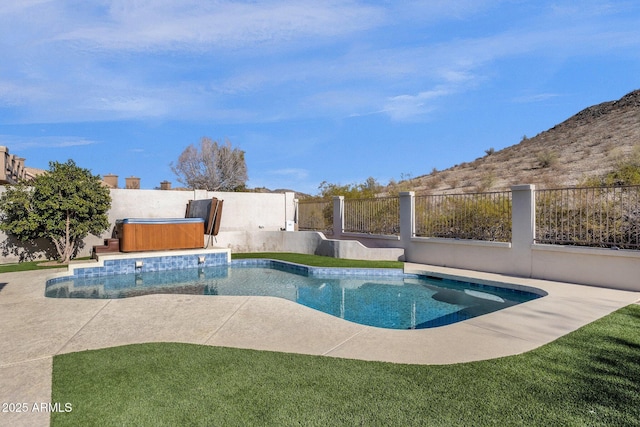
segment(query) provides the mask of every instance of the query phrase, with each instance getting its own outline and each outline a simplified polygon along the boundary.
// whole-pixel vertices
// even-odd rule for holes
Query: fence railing
[[[469,194],[415,196],[415,236],[434,237],[510,242],[512,234],[511,219],[511,191]]]
[[[344,232],[364,233],[379,235],[399,235],[400,231],[400,205],[398,197],[379,197],[381,198],[358,199],[344,199]]]
[[[529,209],[535,209],[535,243],[584,246],[640,250],[640,186],[615,187],[573,188],[535,190],[535,199]],[[403,213],[408,229],[413,225],[413,236],[507,242],[512,242],[512,191],[469,194],[412,196],[414,201],[414,210],[409,218]],[[400,235],[401,216],[399,196],[367,199],[343,199],[343,218],[335,219],[344,224],[343,231],[375,235]],[[299,230],[314,230],[332,234],[334,205],[338,200],[329,201],[299,202]]]
[[[622,249],[640,249],[640,186],[619,187],[575,188],[543,190],[536,191],[536,243],[601,247],[616,247]]]
[[[329,235],[333,234],[333,203],[331,200],[327,201],[306,201],[302,200],[298,202],[298,229],[306,231],[319,231]]]

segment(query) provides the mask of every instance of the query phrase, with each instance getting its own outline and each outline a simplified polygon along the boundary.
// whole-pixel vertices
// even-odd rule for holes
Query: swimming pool
[[[53,298],[124,298],[158,293],[171,294],[228,295],[241,296],[271,296],[283,298],[346,320],[370,326],[394,329],[422,329],[446,325],[499,310],[541,297],[532,292],[403,273],[400,269],[339,269],[306,267],[274,260],[243,260],[221,265],[158,271],[141,271],[137,273],[100,275],[93,277],[64,277],[47,281],[45,296]]]

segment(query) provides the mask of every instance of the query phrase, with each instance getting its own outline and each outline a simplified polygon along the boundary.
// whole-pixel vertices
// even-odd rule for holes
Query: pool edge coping
[[[518,291],[536,295],[540,298],[549,295],[543,288],[517,283],[517,277],[509,276],[489,279],[468,275],[468,271],[456,273],[448,271],[443,267],[430,266],[430,269],[411,267],[415,264],[405,262],[402,268],[364,267],[329,267],[315,266],[271,258],[254,258],[232,259],[230,249],[213,248],[215,249],[199,249],[187,250],[109,254],[100,256],[97,261],[82,263],[70,264],[66,271],[55,273],[48,276],[45,282],[45,288],[58,282],[76,277],[75,270],[105,268],[106,261],[131,259],[138,263],[148,259],[169,257],[198,256],[223,253],[227,254],[226,264],[230,266],[236,265],[257,266],[272,268],[284,267],[284,271],[294,274],[302,273],[314,277],[322,276],[371,277],[401,277],[405,278],[416,277],[435,278]],[[199,266],[186,268],[201,268]]]

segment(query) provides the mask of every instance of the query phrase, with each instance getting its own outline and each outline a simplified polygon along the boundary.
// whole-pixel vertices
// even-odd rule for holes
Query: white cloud
[[[539,93],[537,94],[533,94],[520,96],[513,99],[514,102],[519,103],[528,103],[541,102],[561,96],[560,94],[552,93]]]
[[[0,3],[0,16],[5,15],[14,15],[18,13],[21,13],[35,6],[39,6],[51,2],[51,0],[23,0],[19,1],[8,1]]]
[[[19,85],[9,81],[0,81],[0,105],[11,106],[17,106],[25,103],[26,96],[22,91],[22,89]]]
[[[561,8],[541,6],[535,15],[485,31],[440,36],[428,32],[443,21],[481,19],[488,9],[499,11],[502,1],[440,0],[375,3],[346,0],[321,2],[284,0],[246,1],[154,0],[71,3],[63,0],[33,1],[0,6],[0,26],[8,36],[0,41],[4,64],[0,64],[0,107],[7,107],[14,122],[53,122],[161,118],[204,118],[223,121],[274,121],[300,117],[352,116],[385,113],[394,120],[417,120],[440,105],[441,100],[470,90],[494,75],[497,62],[520,57],[551,58],[558,62],[581,55],[599,55],[640,46],[640,30],[624,20],[617,8],[603,8],[593,1],[569,13]],[[410,34],[420,34],[406,43],[393,41],[397,30]]]
[[[480,12],[500,5],[505,0],[405,0],[394,5],[397,11],[404,17],[415,19],[416,16],[420,16],[423,20],[436,21],[444,19],[463,19]]]
[[[127,0],[114,0],[109,3],[107,14],[90,19],[81,25],[75,24],[71,30],[57,34],[55,40],[76,41],[107,49],[200,49],[208,47],[230,48],[293,41],[309,37],[329,37],[347,34],[377,25],[383,17],[379,8],[347,1],[320,2],[310,1],[285,1],[245,2],[189,0],[171,1],[145,0],[134,2]]]
[[[465,69],[457,69],[453,68],[449,69],[438,70],[434,79],[442,83],[435,85],[432,89],[421,91],[416,94],[405,94],[393,96],[389,98],[381,112],[387,114],[391,119],[401,121],[416,120],[421,118],[437,108],[437,100],[449,96],[465,91],[476,85],[481,78],[473,72],[467,70],[465,65]]]
[[[166,100],[156,99],[148,97],[105,96],[90,101],[85,104],[86,108],[114,114],[117,116],[128,117],[132,116],[139,117],[155,117],[164,116],[169,110]]]
[[[296,168],[286,168],[284,169],[272,170],[267,173],[274,175],[281,176],[281,177],[293,180],[305,180],[308,178],[309,174],[308,170],[304,169]]]
[[[421,92],[415,95],[401,95],[395,96],[389,99],[382,112],[388,115],[394,120],[403,121],[415,119],[432,111],[435,107],[428,102],[450,94],[451,90],[441,87],[428,91]]]
[[[65,148],[77,146],[83,146],[97,144],[97,141],[92,140],[81,137],[71,136],[50,136],[28,137],[9,135],[0,135],[0,145],[5,145],[9,147],[12,152],[40,148]]]

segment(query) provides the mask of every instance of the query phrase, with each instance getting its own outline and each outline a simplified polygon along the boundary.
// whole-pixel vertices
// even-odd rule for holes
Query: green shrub
[[[581,184],[582,187],[619,186],[640,185],[640,145],[636,145],[628,156],[620,158],[615,169],[602,176],[592,176],[585,178]]]
[[[500,193],[492,194],[455,195],[447,196],[428,196],[416,201],[416,234],[420,236],[495,241],[511,241],[511,199],[504,197],[492,197]]]
[[[536,155],[536,159],[540,168],[548,168],[554,166],[558,161],[558,154],[553,151],[549,150],[545,150],[540,152]]]

